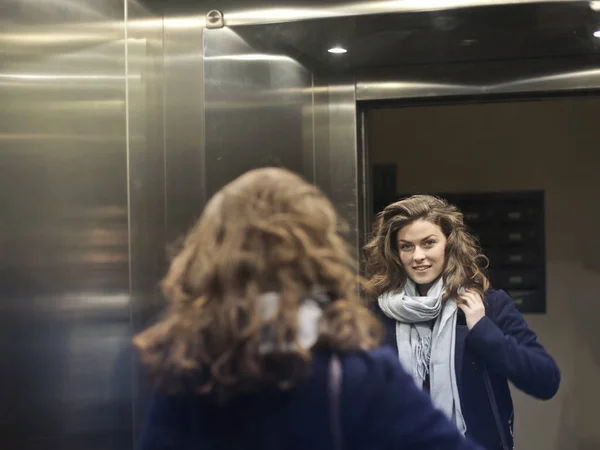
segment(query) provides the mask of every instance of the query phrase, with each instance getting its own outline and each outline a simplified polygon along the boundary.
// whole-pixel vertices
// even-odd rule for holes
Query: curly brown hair
[[[396,237],[400,229],[417,220],[423,219],[439,226],[447,239],[445,252],[446,259],[442,275],[446,286],[445,299],[452,298],[460,302],[458,292],[460,288],[473,289],[483,296],[489,288],[489,282],[484,272],[488,259],[482,254],[477,241],[467,230],[462,213],[455,207],[443,199],[428,195],[416,195],[389,205],[378,215],[371,238],[364,248],[366,259],[366,270],[370,279],[367,285],[367,291],[374,296],[379,296],[387,292],[398,292],[405,286],[407,276],[402,266]]]
[[[340,233],[340,223],[332,205],[318,189],[287,170],[276,168],[264,168],[248,172],[226,186],[209,201],[200,219],[190,232],[162,282],[162,290],[168,302],[167,314],[155,325],[135,337],[134,342],[156,388],[172,393],[189,392],[216,395],[221,401],[270,385],[279,388],[291,388],[309,372],[312,353],[298,345],[298,313],[301,304],[317,286],[328,293],[319,324],[319,335],[316,347],[332,351],[355,351],[376,347],[381,337],[380,327],[359,298],[360,282],[355,263]],[[266,320],[259,304],[260,294],[275,291],[281,295],[276,316]],[[267,330],[272,334],[271,348],[283,350],[266,354],[258,350]]]

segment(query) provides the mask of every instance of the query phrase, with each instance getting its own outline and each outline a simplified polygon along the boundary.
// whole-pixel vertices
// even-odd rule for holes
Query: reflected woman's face
[[[447,239],[439,226],[428,221],[421,219],[408,224],[397,232],[397,238],[399,253],[403,268],[408,277],[414,281],[419,287],[421,294],[425,295],[430,286],[434,283],[441,274],[443,270],[445,262],[445,251]]]

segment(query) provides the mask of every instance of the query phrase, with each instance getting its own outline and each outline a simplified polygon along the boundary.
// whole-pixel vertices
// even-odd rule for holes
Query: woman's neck
[[[436,278],[436,279],[429,283],[423,284],[417,284],[417,292],[418,290],[420,296],[427,296],[429,289],[438,281],[440,277]]]
[[[433,283],[429,283],[425,284],[421,284],[417,285],[417,289],[420,295],[422,296],[426,296]]]

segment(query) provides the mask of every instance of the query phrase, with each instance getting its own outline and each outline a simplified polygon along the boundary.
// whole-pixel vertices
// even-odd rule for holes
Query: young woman
[[[465,439],[453,425],[414,384],[392,351],[376,349],[381,326],[359,302],[356,270],[338,230],[338,221],[332,205],[317,189],[286,170],[270,168],[252,171],[233,181],[212,198],[172,264],[162,286],[170,307],[162,321],[136,337],[135,342],[157,388],[139,442],[139,450],[253,449],[257,450],[380,449],[479,449]]]
[[[418,386],[429,393],[434,404],[449,417],[462,432],[489,450],[513,449],[513,408],[508,381],[524,392],[540,399],[551,399],[559,388],[560,374],[556,364],[539,343],[505,291],[492,290],[480,266],[486,260],[465,227],[462,214],[442,199],[419,194],[388,206],[378,217],[371,241],[366,245],[367,269],[370,276],[369,288],[378,300],[379,311],[387,330],[386,342],[393,347],[403,365],[412,375]]]

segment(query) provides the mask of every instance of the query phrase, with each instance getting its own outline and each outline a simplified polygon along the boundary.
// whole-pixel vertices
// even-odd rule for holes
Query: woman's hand
[[[463,303],[458,303],[458,307],[465,313],[466,321],[468,329],[471,330],[485,315],[485,307],[481,295],[475,291],[472,290],[468,290],[458,296],[465,302]]]

